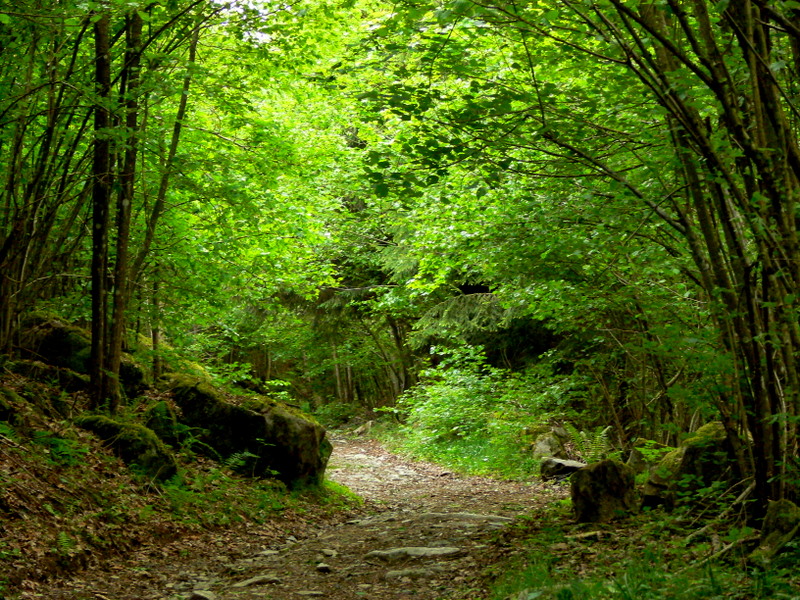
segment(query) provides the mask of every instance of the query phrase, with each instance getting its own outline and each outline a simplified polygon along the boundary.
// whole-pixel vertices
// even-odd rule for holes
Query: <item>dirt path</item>
[[[387,452],[374,440],[333,438],[335,450],[328,468],[328,478],[343,484],[366,499],[365,508],[345,521],[302,528],[288,534],[278,528],[253,526],[235,533],[208,535],[176,542],[165,548],[148,549],[103,570],[86,571],[80,578],[25,594],[21,597],[51,600],[295,600],[313,596],[330,600],[433,600],[449,598],[471,600],[483,597],[479,590],[469,590],[470,582],[490,558],[490,537],[520,514],[555,497],[559,492],[538,483],[504,482],[483,478],[458,476],[429,463],[412,462]]]

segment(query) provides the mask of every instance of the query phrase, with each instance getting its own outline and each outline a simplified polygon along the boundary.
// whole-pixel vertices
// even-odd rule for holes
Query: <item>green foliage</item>
[[[15,428],[9,423],[4,421],[0,421],[0,435],[12,440],[16,439],[17,433]]]
[[[364,499],[347,487],[332,480],[325,480],[321,486],[317,486],[299,492],[293,492],[293,496],[301,495],[305,497],[309,498],[333,511],[345,511],[364,506]]]
[[[346,424],[358,414],[358,408],[351,403],[331,401],[318,405],[312,414],[326,427],[337,427]]]
[[[64,531],[59,531],[56,538],[56,545],[58,553],[64,556],[69,556],[73,554],[77,546],[77,542],[74,538]]]
[[[90,449],[74,439],[64,438],[45,431],[35,431],[32,435],[31,441],[36,444],[44,448],[50,462],[62,466],[76,466],[83,463]]]
[[[162,493],[172,518],[189,525],[214,526],[225,526],[244,521],[262,522],[277,517],[286,510],[300,510],[309,503],[333,511],[348,510],[362,505],[364,500],[347,488],[331,481],[325,481],[322,485],[288,493],[284,485],[272,480],[259,480],[243,479],[226,468],[213,468],[206,471],[184,471],[171,479],[162,487]]]
[[[235,452],[226,458],[223,463],[225,466],[233,471],[246,475],[253,476],[254,471],[256,464],[260,457],[258,455],[248,451]]]
[[[244,486],[240,478],[229,474],[223,469],[215,468],[206,472],[196,471],[192,473],[185,471],[173,477],[164,484],[162,489],[170,514],[179,522],[195,525],[210,526],[229,525],[246,520],[262,522],[282,512],[286,505],[286,491],[284,487],[271,481],[250,481]]]
[[[75,420],[75,424],[94,433],[110,445],[118,456],[133,470],[150,480],[160,482],[165,481],[174,475],[177,469],[175,460],[171,452],[152,430],[138,423],[112,419],[103,415],[82,415]]]
[[[513,566],[499,578],[492,591],[492,598],[499,600],[517,599],[568,600],[660,600],[667,598],[678,600],[733,599],[748,600],[766,600],[774,598],[796,599],[796,590],[791,582],[794,574],[782,568],[744,572],[736,565],[716,564],[690,564],[670,556],[660,549],[651,546],[636,552],[637,556],[618,556],[603,567],[590,569],[589,576],[580,577],[559,566],[557,559],[544,552],[535,551],[519,564]]]
[[[0,542],[0,560],[7,561],[12,560],[21,556],[22,555],[21,551],[17,548],[13,548],[8,546],[7,542]],[[0,592],[2,592],[2,585],[0,585]]]
[[[571,422],[565,422],[563,426],[570,436],[570,440],[576,450],[580,460],[588,464],[609,458],[612,453],[612,445],[608,435],[612,426],[599,427],[592,431],[578,430]]]
[[[562,583],[558,574],[552,574],[552,561],[544,555],[533,555],[522,565],[513,568],[500,579],[493,589],[493,599],[500,600],[506,600],[510,598],[517,600],[553,599],[558,600],[588,600],[592,598],[602,598],[605,591],[603,584],[588,584],[579,580]]]
[[[676,449],[651,440],[646,440],[640,439],[635,442],[635,447],[641,454],[644,461],[649,464],[656,464],[660,462],[666,454],[675,450]]]
[[[425,371],[421,382],[401,397],[394,411],[407,421],[401,430],[403,448],[417,455],[441,461],[469,472],[485,473],[494,472],[510,476],[523,476],[535,473],[538,464],[526,458],[530,453],[527,432],[540,426],[556,414],[563,416],[569,403],[583,395],[582,380],[565,375],[555,375],[547,362],[533,367],[523,374],[490,367],[485,364],[482,352],[474,348],[451,351],[438,367]]]

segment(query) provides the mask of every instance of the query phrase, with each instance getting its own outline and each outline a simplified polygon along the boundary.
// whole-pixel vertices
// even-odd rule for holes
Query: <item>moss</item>
[[[123,354],[120,366],[120,382],[128,398],[133,398],[142,393],[145,389],[151,385],[152,380],[147,369],[142,366],[134,357],[128,354]]]
[[[12,372],[33,380],[51,384],[59,388],[68,393],[78,392],[87,390],[89,386],[89,377],[66,368],[49,365],[39,361],[19,360],[14,362],[10,369]]]
[[[89,332],[79,327],[70,324],[60,319],[43,315],[33,315],[24,321],[20,338],[20,348],[34,359],[39,359],[55,366],[67,368],[79,373],[87,373],[91,347],[91,337]]]
[[[632,514],[637,511],[637,501],[635,489],[635,475],[631,468],[615,460],[607,459],[587,466],[575,472],[571,477],[571,497],[574,514],[579,522],[606,522]]]
[[[257,412],[262,412],[275,406],[277,402],[269,398],[262,396],[247,396],[242,402],[240,406],[243,408]]]
[[[183,424],[196,430],[200,451],[211,451],[210,457],[244,465],[248,475],[258,477],[276,476],[290,487],[300,487],[320,484],[332,447],[325,437],[325,429],[303,412],[265,397],[248,397],[238,404],[228,401],[227,397],[212,386],[193,377],[172,373],[167,379],[167,388],[172,392],[175,404],[181,411],[180,419]]]
[[[242,407],[262,414],[277,408],[287,413],[321,427],[324,427],[315,416],[305,412],[298,407],[275,400],[266,396],[258,395],[249,395],[241,404]]]
[[[760,543],[757,549],[750,555],[749,560],[754,564],[760,566],[766,566],[775,555],[787,544],[795,538],[800,530],[800,508],[792,502],[786,499],[775,501],[770,501],[764,521]]]
[[[680,466],[683,455],[683,449],[678,448],[671,451],[664,455],[656,468],[655,473],[660,477],[666,479],[670,477],[677,472]]]
[[[174,458],[167,448],[151,429],[137,424],[120,422],[102,415],[87,415],[76,419],[76,425],[93,432],[104,441],[108,443],[117,455],[128,465],[153,480],[163,482],[176,474],[177,468]]]
[[[178,360],[178,367],[189,374],[190,377],[198,378],[202,381],[210,384],[212,380],[211,376],[206,368],[199,363],[186,360]]]
[[[160,401],[155,404],[146,410],[145,422],[146,426],[154,432],[160,439],[174,447],[179,447],[186,437],[188,428],[184,425],[180,423],[175,408],[165,401]]]
[[[722,422],[714,421],[702,426],[685,438],[681,445],[684,446],[707,446],[723,442],[727,440],[727,435]]]
[[[20,417],[18,413],[18,408],[24,401],[16,392],[4,387],[0,387],[0,421],[4,421],[15,427],[20,424]]]

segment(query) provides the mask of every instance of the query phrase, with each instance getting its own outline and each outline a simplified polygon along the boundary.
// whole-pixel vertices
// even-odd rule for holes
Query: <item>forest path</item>
[[[479,590],[467,591],[472,580],[496,553],[488,540],[516,517],[561,495],[560,491],[537,482],[513,482],[457,475],[433,464],[409,460],[389,452],[374,440],[333,436],[334,451],[326,473],[330,479],[345,485],[365,499],[365,507],[344,521],[325,520],[287,534],[287,527],[250,526],[236,531],[210,534],[172,543],[166,548],[144,550],[103,570],[86,571],[76,580],[51,584],[50,590],[23,596],[58,600],[296,600],[315,596],[329,600],[432,600],[450,598],[473,600],[484,596]]]

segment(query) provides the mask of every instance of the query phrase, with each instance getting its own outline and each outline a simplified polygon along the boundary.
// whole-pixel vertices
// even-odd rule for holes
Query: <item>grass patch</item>
[[[744,546],[721,560],[710,561],[728,524],[704,538],[697,537],[690,542],[686,542],[688,533],[682,514],[649,513],[616,525],[584,525],[572,523],[562,506],[552,504],[540,514],[531,516],[502,535],[501,545],[518,549],[513,556],[486,573],[490,600],[732,600],[800,599],[800,576],[796,571],[800,553],[800,544],[790,548],[766,569],[754,569],[745,561],[750,548]],[[693,523],[693,530],[701,527],[703,523]]]
[[[160,490],[160,495],[164,502],[169,518],[182,524],[206,527],[224,526],[247,521],[261,523],[279,514],[286,508],[288,496],[284,486],[271,480],[260,481],[249,480],[217,468],[203,470],[184,471],[166,482]]]
[[[319,496],[324,503],[336,505],[344,509],[357,508],[364,506],[364,499],[346,486],[331,480],[325,480],[322,487],[318,491]]]
[[[538,475],[539,461],[532,458],[528,449],[506,438],[486,435],[476,435],[446,439],[432,439],[411,429],[401,428],[384,434],[382,440],[395,451],[401,452],[417,458],[435,462],[455,471],[472,475],[489,475],[495,477],[510,479],[523,479]]]

